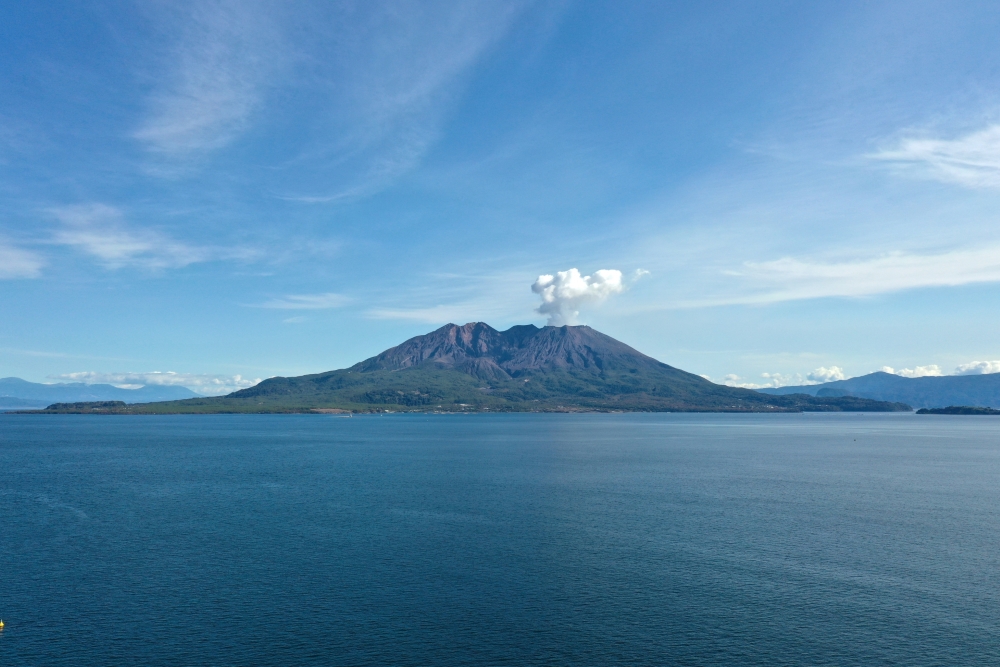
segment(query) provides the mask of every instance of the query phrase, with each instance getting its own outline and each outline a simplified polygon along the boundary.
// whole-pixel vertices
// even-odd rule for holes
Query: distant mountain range
[[[65,407],[62,411],[102,411],[145,413],[190,412],[305,412],[313,410],[368,412],[387,411],[549,411],[582,410],[772,412],[807,411],[880,411],[909,410],[909,406],[851,397],[771,396],[748,390],[719,385],[657,361],[612,338],[586,326],[539,327],[527,325],[499,331],[482,322],[461,326],[450,324],[428,334],[417,337],[346,369],[298,377],[268,379],[253,387],[218,398],[201,398],[121,408]]]
[[[772,395],[806,394],[822,398],[851,396],[883,401],[902,402],[917,408],[939,408],[954,406],[1000,407],[1000,374],[953,376],[934,376],[915,378],[907,378],[883,372],[877,372],[849,379],[808,386],[791,386],[772,389],[762,389],[758,391]]]
[[[16,377],[0,378],[0,409],[42,407],[58,402],[109,401],[123,401],[127,403],[141,403],[176,400],[195,397],[199,395],[185,387],[173,386],[147,386],[137,389],[125,389],[106,384],[64,383],[46,384],[29,382]]]

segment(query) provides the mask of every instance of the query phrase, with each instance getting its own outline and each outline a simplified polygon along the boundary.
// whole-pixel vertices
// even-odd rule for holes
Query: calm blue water
[[[337,418],[322,416],[205,416],[182,417],[0,416],[0,607],[1,665],[1000,665],[1000,419],[907,415],[501,415]]]

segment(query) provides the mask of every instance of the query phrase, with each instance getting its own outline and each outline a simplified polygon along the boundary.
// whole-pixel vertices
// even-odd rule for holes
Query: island
[[[683,412],[893,412],[913,410],[908,404],[850,396],[768,395],[752,390],[716,384],[698,375],[669,366],[587,326],[515,326],[501,332],[482,322],[460,326],[453,324],[414,338],[346,369],[296,377],[276,377],[225,396],[126,405],[106,403],[53,405],[43,410],[15,413],[137,414],[218,413],[529,412],[630,411]]]
[[[943,408],[924,408],[917,410],[916,414],[921,415],[1000,415],[1000,410],[985,407],[971,406],[950,406]]]

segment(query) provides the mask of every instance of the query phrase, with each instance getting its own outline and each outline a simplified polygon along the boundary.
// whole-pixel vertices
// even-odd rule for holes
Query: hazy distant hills
[[[123,401],[127,403],[141,403],[184,399],[198,396],[194,392],[184,387],[172,386],[147,386],[137,389],[123,389],[107,384],[64,383],[46,384],[29,382],[19,378],[9,377],[0,379],[0,408],[19,408],[44,407],[52,403],[63,402],[106,401]]]
[[[201,398],[140,406],[137,412],[299,412],[314,409],[345,410],[362,412],[420,410],[463,411],[596,410],[711,411],[828,411],[851,410],[882,411],[910,409],[906,406],[850,397],[770,396],[749,390],[722,386],[657,361],[612,338],[585,326],[539,327],[527,325],[499,331],[482,322],[463,325],[447,325],[429,334],[418,336],[347,369],[297,377],[269,379],[253,387],[218,398]]]
[[[859,377],[810,386],[794,386],[759,390],[770,395],[807,394],[819,397],[853,396],[883,401],[904,402],[916,408],[941,408],[949,406],[967,406],[1000,407],[1000,374],[907,378],[883,372],[877,372]]]

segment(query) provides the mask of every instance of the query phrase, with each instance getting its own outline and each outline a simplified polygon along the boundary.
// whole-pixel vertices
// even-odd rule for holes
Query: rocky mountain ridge
[[[120,388],[109,384],[62,383],[45,384],[30,382],[16,377],[0,378],[0,407],[43,407],[49,404],[59,402],[99,401],[118,400],[131,404],[176,400],[197,397],[196,393],[184,387],[178,386],[163,386],[149,385],[135,389]]]
[[[942,408],[950,406],[961,406],[1000,407],[1000,373],[976,375],[932,376],[909,378],[879,371],[867,375],[815,385],[782,387],[774,389],[762,389],[762,393],[774,395],[803,394],[819,397],[845,397],[850,396],[885,401],[904,402],[917,408]]]

